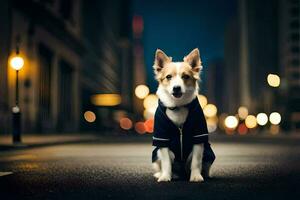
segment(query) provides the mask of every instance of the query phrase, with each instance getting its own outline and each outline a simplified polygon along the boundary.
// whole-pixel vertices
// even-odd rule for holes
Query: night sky
[[[211,1],[197,0],[174,1],[158,0],[145,1],[139,0],[133,0],[133,13],[142,16],[144,20],[144,30],[143,41],[145,53],[145,62],[147,70],[147,82],[150,86],[152,92],[155,92],[156,83],[153,77],[152,67],[153,63],[154,53],[157,48],[161,49],[170,56],[173,57],[173,61],[180,61],[193,49],[197,47],[199,48],[204,68],[207,67],[208,63],[215,59],[219,59],[224,57],[224,31],[228,22],[236,13],[236,0],[209,0]]]

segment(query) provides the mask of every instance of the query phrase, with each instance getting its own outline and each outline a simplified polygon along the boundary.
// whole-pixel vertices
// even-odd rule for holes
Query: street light
[[[21,70],[24,65],[24,59],[20,56],[19,55],[19,51],[17,47],[17,53],[10,61],[10,65],[15,71],[16,69],[16,82],[15,101],[15,105],[12,109],[13,121],[13,143],[20,143],[21,141],[21,114],[19,106],[19,89],[18,76],[19,70]]]

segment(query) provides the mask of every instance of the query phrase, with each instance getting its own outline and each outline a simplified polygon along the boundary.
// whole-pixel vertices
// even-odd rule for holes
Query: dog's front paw
[[[171,175],[167,174],[162,174],[158,179],[157,181],[160,182],[166,182],[171,181]]]
[[[204,180],[202,176],[198,170],[194,171],[193,170],[191,171],[190,182],[203,182]]]
[[[161,177],[161,172],[157,172],[153,174],[154,177],[158,179]]]

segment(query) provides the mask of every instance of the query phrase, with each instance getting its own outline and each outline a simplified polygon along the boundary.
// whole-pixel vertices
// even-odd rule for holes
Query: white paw
[[[190,182],[203,182],[204,180],[202,176],[199,171],[192,171],[191,174],[190,178]]]
[[[154,177],[158,179],[161,177],[161,172],[157,172],[153,174]]]
[[[171,175],[166,174],[162,174],[157,181],[160,182],[166,182],[171,181]]]

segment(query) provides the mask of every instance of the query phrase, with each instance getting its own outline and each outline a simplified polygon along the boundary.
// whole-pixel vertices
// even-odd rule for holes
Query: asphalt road
[[[227,141],[218,140],[212,141],[212,146],[216,154],[217,158],[212,169],[212,179],[202,183],[192,183],[185,181],[174,181],[167,183],[157,183],[153,177],[150,165],[151,144],[138,142],[114,143],[110,142],[105,144],[96,141],[91,143],[70,144],[35,148],[13,151],[0,152],[0,175],[0,191],[0,199],[135,199],[256,199],[281,199],[285,198],[300,199],[300,140],[248,139],[235,139]],[[13,172],[9,175],[5,175],[1,172]]]

